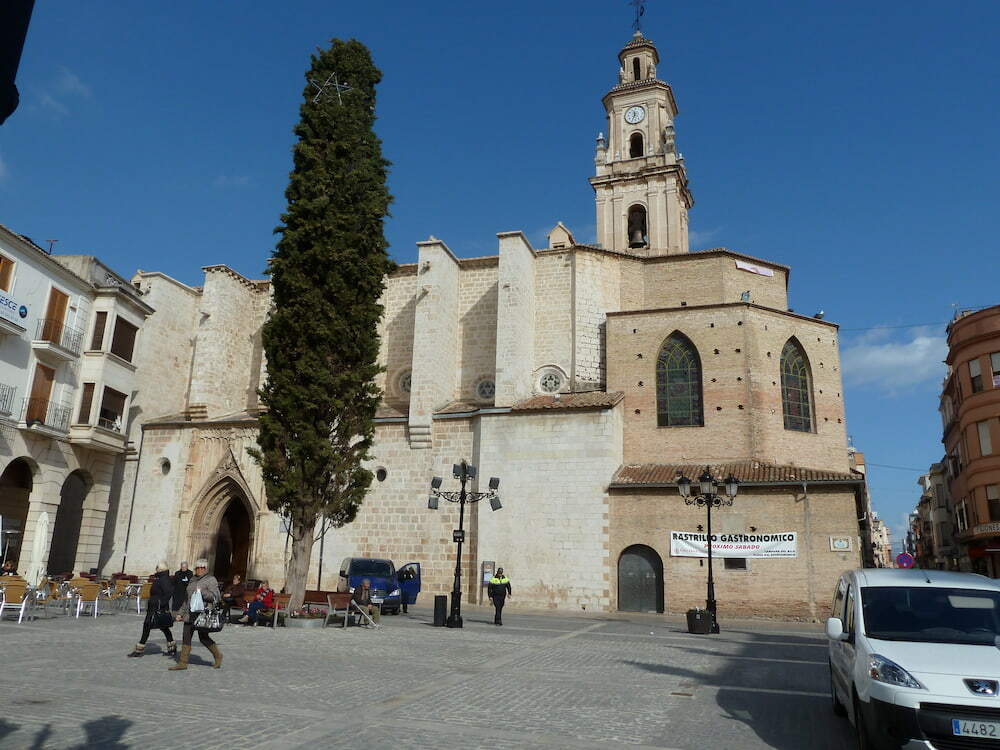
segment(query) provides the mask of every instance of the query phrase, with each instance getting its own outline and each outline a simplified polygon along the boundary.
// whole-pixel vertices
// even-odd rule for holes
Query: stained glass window
[[[789,339],[782,351],[780,363],[781,369],[781,388],[784,425],[785,429],[807,432],[812,432],[812,408],[811,379],[808,361],[804,352],[795,339]]]
[[[700,426],[704,424],[702,405],[701,369],[699,356],[692,342],[680,333],[674,332],[663,344],[657,362],[656,378],[657,396],[657,417],[659,426]]]

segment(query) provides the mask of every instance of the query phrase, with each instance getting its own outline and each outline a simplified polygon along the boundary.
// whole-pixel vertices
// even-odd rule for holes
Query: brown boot
[[[176,643],[173,641],[168,641],[166,646],[165,655],[169,657],[173,657],[177,655]]]
[[[136,644],[132,652],[126,655],[129,657],[142,657],[144,654],[145,644]]]
[[[213,668],[217,669],[221,668],[222,662],[222,654],[216,643],[207,647],[214,657],[214,661]]]
[[[177,663],[169,668],[168,668],[169,671],[185,670],[188,668],[188,661],[192,646],[188,645],[182,645]]]

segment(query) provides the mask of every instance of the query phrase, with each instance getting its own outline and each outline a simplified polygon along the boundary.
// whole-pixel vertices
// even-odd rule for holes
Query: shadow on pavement
[[[785,663],[771,668],[751,666],[728,659],[733,656],[752,656],[768,658],[768,637],[756,639],[757,634],[748,634],[752,638],[738,654],[726,654],[705,648],[681,649],[700,655],[710,655],[722,661],[722,666],[714,671],[708,669],[701,671],[670,665],[630,661],[624,663],[645,671],[684,678],[690,686],[714,687],[716,702],[727,720],[740,722],[746,725],[768,746],[777,750],[852,750],[856,747],[848,722],[833,715],[827,694],[826,667],[813,664],[804,666],[816,673],[814,678],[797,665]]]
[[[96,747],[105,750],[126,750],[131,746],[122,742],[125,733],[134,722],[118,716],[112,715],[86,722],[82,725],[86,738],[84,742],[69,748],[69,750],[91,750]],[[32,750],[41,750],[50,746],[50,742],[53,732],[50,724],[46,724],[35,732],[30,745],[25,745]],[[4,719],[0,719],[0,746],[5,737],[18,731],[21,727]]]

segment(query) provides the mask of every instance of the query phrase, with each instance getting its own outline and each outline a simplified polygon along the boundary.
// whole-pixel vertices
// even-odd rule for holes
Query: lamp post
[[[500,478],[492,477],[489,482],[489,490],[485,492],[475,492],[467,491],[466,486],[468,482],[476,477],[476,468],[463,459],[459,464],[453,465],[453,476],[461,481],[459,492],[439,490],[444,480],[436,476],[432,478],[430,495],[428,501],[428,508],[435,511],[438,507],[438,500],[442,499],[459,504],[460,508],[459,528],[453,532],[453,539],[457,544],[456,562],[450,612],[446,625],[450,628],[463,628],[461,612],[461,556],[464,539],[464,508],[467,503],[475,503],[488,498],[493,512],[502,508],[498,492]]]
[[[699,494],[691,496],[691,487],[693,482],[682,474],[677,480],[678,489],[686,505],[693,505],[707,508],[707,542],[708,574],[706,610],[708,610],[711,624],[710,632],[716,634],[720,632],[717,620],[713,570],[711,513],[713,507],[731,506],[738,491],[739,482],[731,473],[724,481],[717,484],[711,473],[710,467],[706,466],[705,470],[698,480]],[[724,494],[715,491],[717,486]]]

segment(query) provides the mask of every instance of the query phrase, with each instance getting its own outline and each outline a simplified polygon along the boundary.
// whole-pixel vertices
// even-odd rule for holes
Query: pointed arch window
[[[687,337],[677,331],[665,340],[658,357],[656,369],[657,403],[657,416],[658,426],[703,426],[702,387],[700,358],[694,345]]]
[[[784,425],[785,429],[807,432],[813,432],[813,405],[811,375],[808,360],[804,351],[796,339],[791,338],[786,343],[782,351],[780,362],[781,374],[781,390]]]

